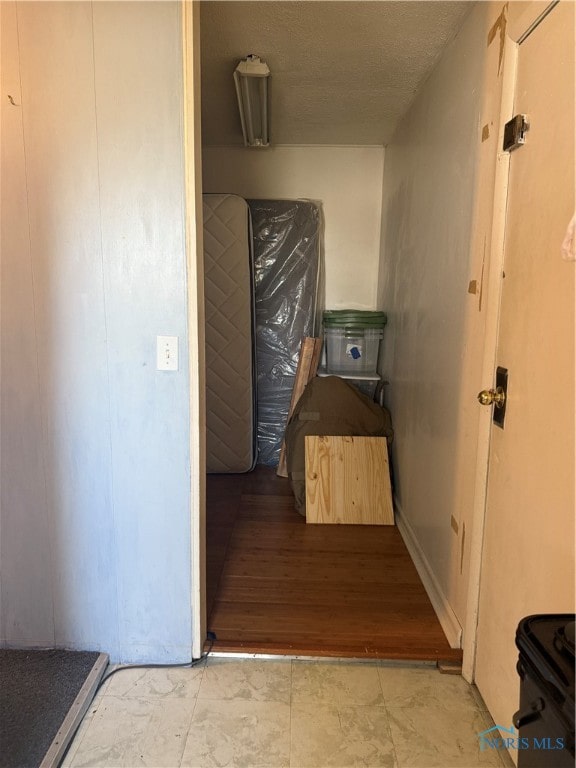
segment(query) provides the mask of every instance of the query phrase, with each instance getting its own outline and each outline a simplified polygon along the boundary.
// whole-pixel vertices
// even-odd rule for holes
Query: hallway
[[[451,649],[396,526],[307,525],[294,508],[289,481],[276,476],[274,469],[259,465],[254,472],[243,475],[209,475],[207,479],[207,583],[208,629],[216,636],[212,650],[216,651],[409,660],[461,661],[461,649]]]

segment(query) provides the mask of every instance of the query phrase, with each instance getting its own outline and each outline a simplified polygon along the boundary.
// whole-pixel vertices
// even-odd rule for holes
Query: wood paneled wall
[[[155,371],[155,335],[179,336],[181,361],[187,361],[186,277],[184,231],[183,97],[180,4],[175,2],[43,3],[5,3],[2,7],[2,393],[1,641],[14,645],[58,645],[103,649],[115,660],[182,661],[190,655],[189,372],[185,363],[176,374]]]

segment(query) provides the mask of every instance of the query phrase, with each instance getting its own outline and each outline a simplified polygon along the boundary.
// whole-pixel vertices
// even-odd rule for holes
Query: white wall
[[[304,198],[322,202],[324,217],[324,237],[326,288],[326,308],[375,309],[377,295],[377,277],[379,253],[384,147],[283,146],[262,150],[219,147],[206,147],[203,152],[203,183],[205,192],[234,193],[247,198]]]
[[[481,145],[482,86],[487,48],[488,15],[494,12],[490,4],[480,3],[474,8],[455,40],[450,44],[386,149],[383,207],[383,229],[378,306],[389,313],[380,372],[389,380],[388,399],[395,429],[394,456],[397,499],[401,521],[423,565],[444,625],[454,643],[465,620],[468,577],[469,544],[474,494],[474,476],[478,412],[474,390],[462,394],[463,384],[473,377],[467,366],[480,370],[481,355],[471,362],[466,356],[469,342],[468,315],[478,309],[478,296],[468,292],[470,280],[476,279],[480,290],[482,262],[472,258],[472,229],[476,164]]]
[[[1,643],[20,646],[60,646],[106,650],[114,661],[184,661],[191,656],[189,378],[186,364],[176,374],[155,371],[155,335],[179,335],[181,359],[187,360],[187,337],[182,116],[183,95],[180,3],[173,2],[112,3],[2,3],[2,93],[12,95],[15,106],[2,98],[2,462]]]

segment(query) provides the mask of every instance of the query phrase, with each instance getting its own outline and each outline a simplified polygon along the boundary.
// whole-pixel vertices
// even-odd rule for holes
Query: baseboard
[[[428,562],[424,553],[417,540],[413,530],[402,511],[401,506],[395,497],[396,524],[409,552],[451,648],[461,648],[462,638],[462,628],[439,584]]]

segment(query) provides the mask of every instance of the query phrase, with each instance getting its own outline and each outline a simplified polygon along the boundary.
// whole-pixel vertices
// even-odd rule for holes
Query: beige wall
[[[466,616],[470,535],[473,503],[478,411],[474,391],[463,391],[472,376],[479,378],[480,363],[466,355],[470,341],[469,315],[478,315],[478,295],[469,293],[469,282],[475,279],[481,291],[482,265],[475,256],[472,240],[472,224],[475,213],[475,183],[482,139],[482,85],[485,68],[494,65],[486,39],[493,7],[483,3],[477,5],[421,90],[387,150],[383,202],[383,227],[378,306],[390,313],[380,371],[391,382],[387,394],[396,433],[394,455],[399,520],[419,562],[421,572],[450,641],[457,642]]]
[[[331,308],[375,309],[379,252],[384,147],[307,147],[291,146],[273,148],[260,151],[240,148],[205,148],[203,154],[204,192],[234,193],[247,198],[304,198],[321,201],[324,214],[324,235],[326,290],[326,307]]]
[[[573,573],[573,556],[573,509],[569,511],[562,566],[557,564],[558,539],[552,547],[553,531],[547,525],[534,542],[534,524],[526,529],[522,510],[492,510],[492,530],[485,531],[485,508],[492,413],[476,404],[476,392],[492,384],[495,369],[505,224],[509,154],[501,152],[503,124],[513,113],[515,69],[508,66],[514,43],[549,3],[479,4],[421,92],[387,152],[384,183],[382,255],[380,265],[379,306],[390,312],[382,371],[391,381],[389,397],[396,428],[395,458],[401,523],[441,617],[451,611],[464,629],[464,675],[476,680],[493,716],[507,726],[517,706],[519,686],[513,633],[521,614],[557,609],[573,610],[573,584],[555,587],[550,572]],[[479,584],[484,583],[482,602],[486,638],[477,635]],[[481,570],[482,543],[497,544],[485,552]],[[479,644],[478,672],[475,668],[476,638]],[[444,617],[444,627],[451,628],[449,615]],[[505,531],[497,523],[508,518]],[[457,61],[467,50],[467,62]],[[517,546],[509,557],[507,548]],[[552,602],[551,591],[560,599]]]

